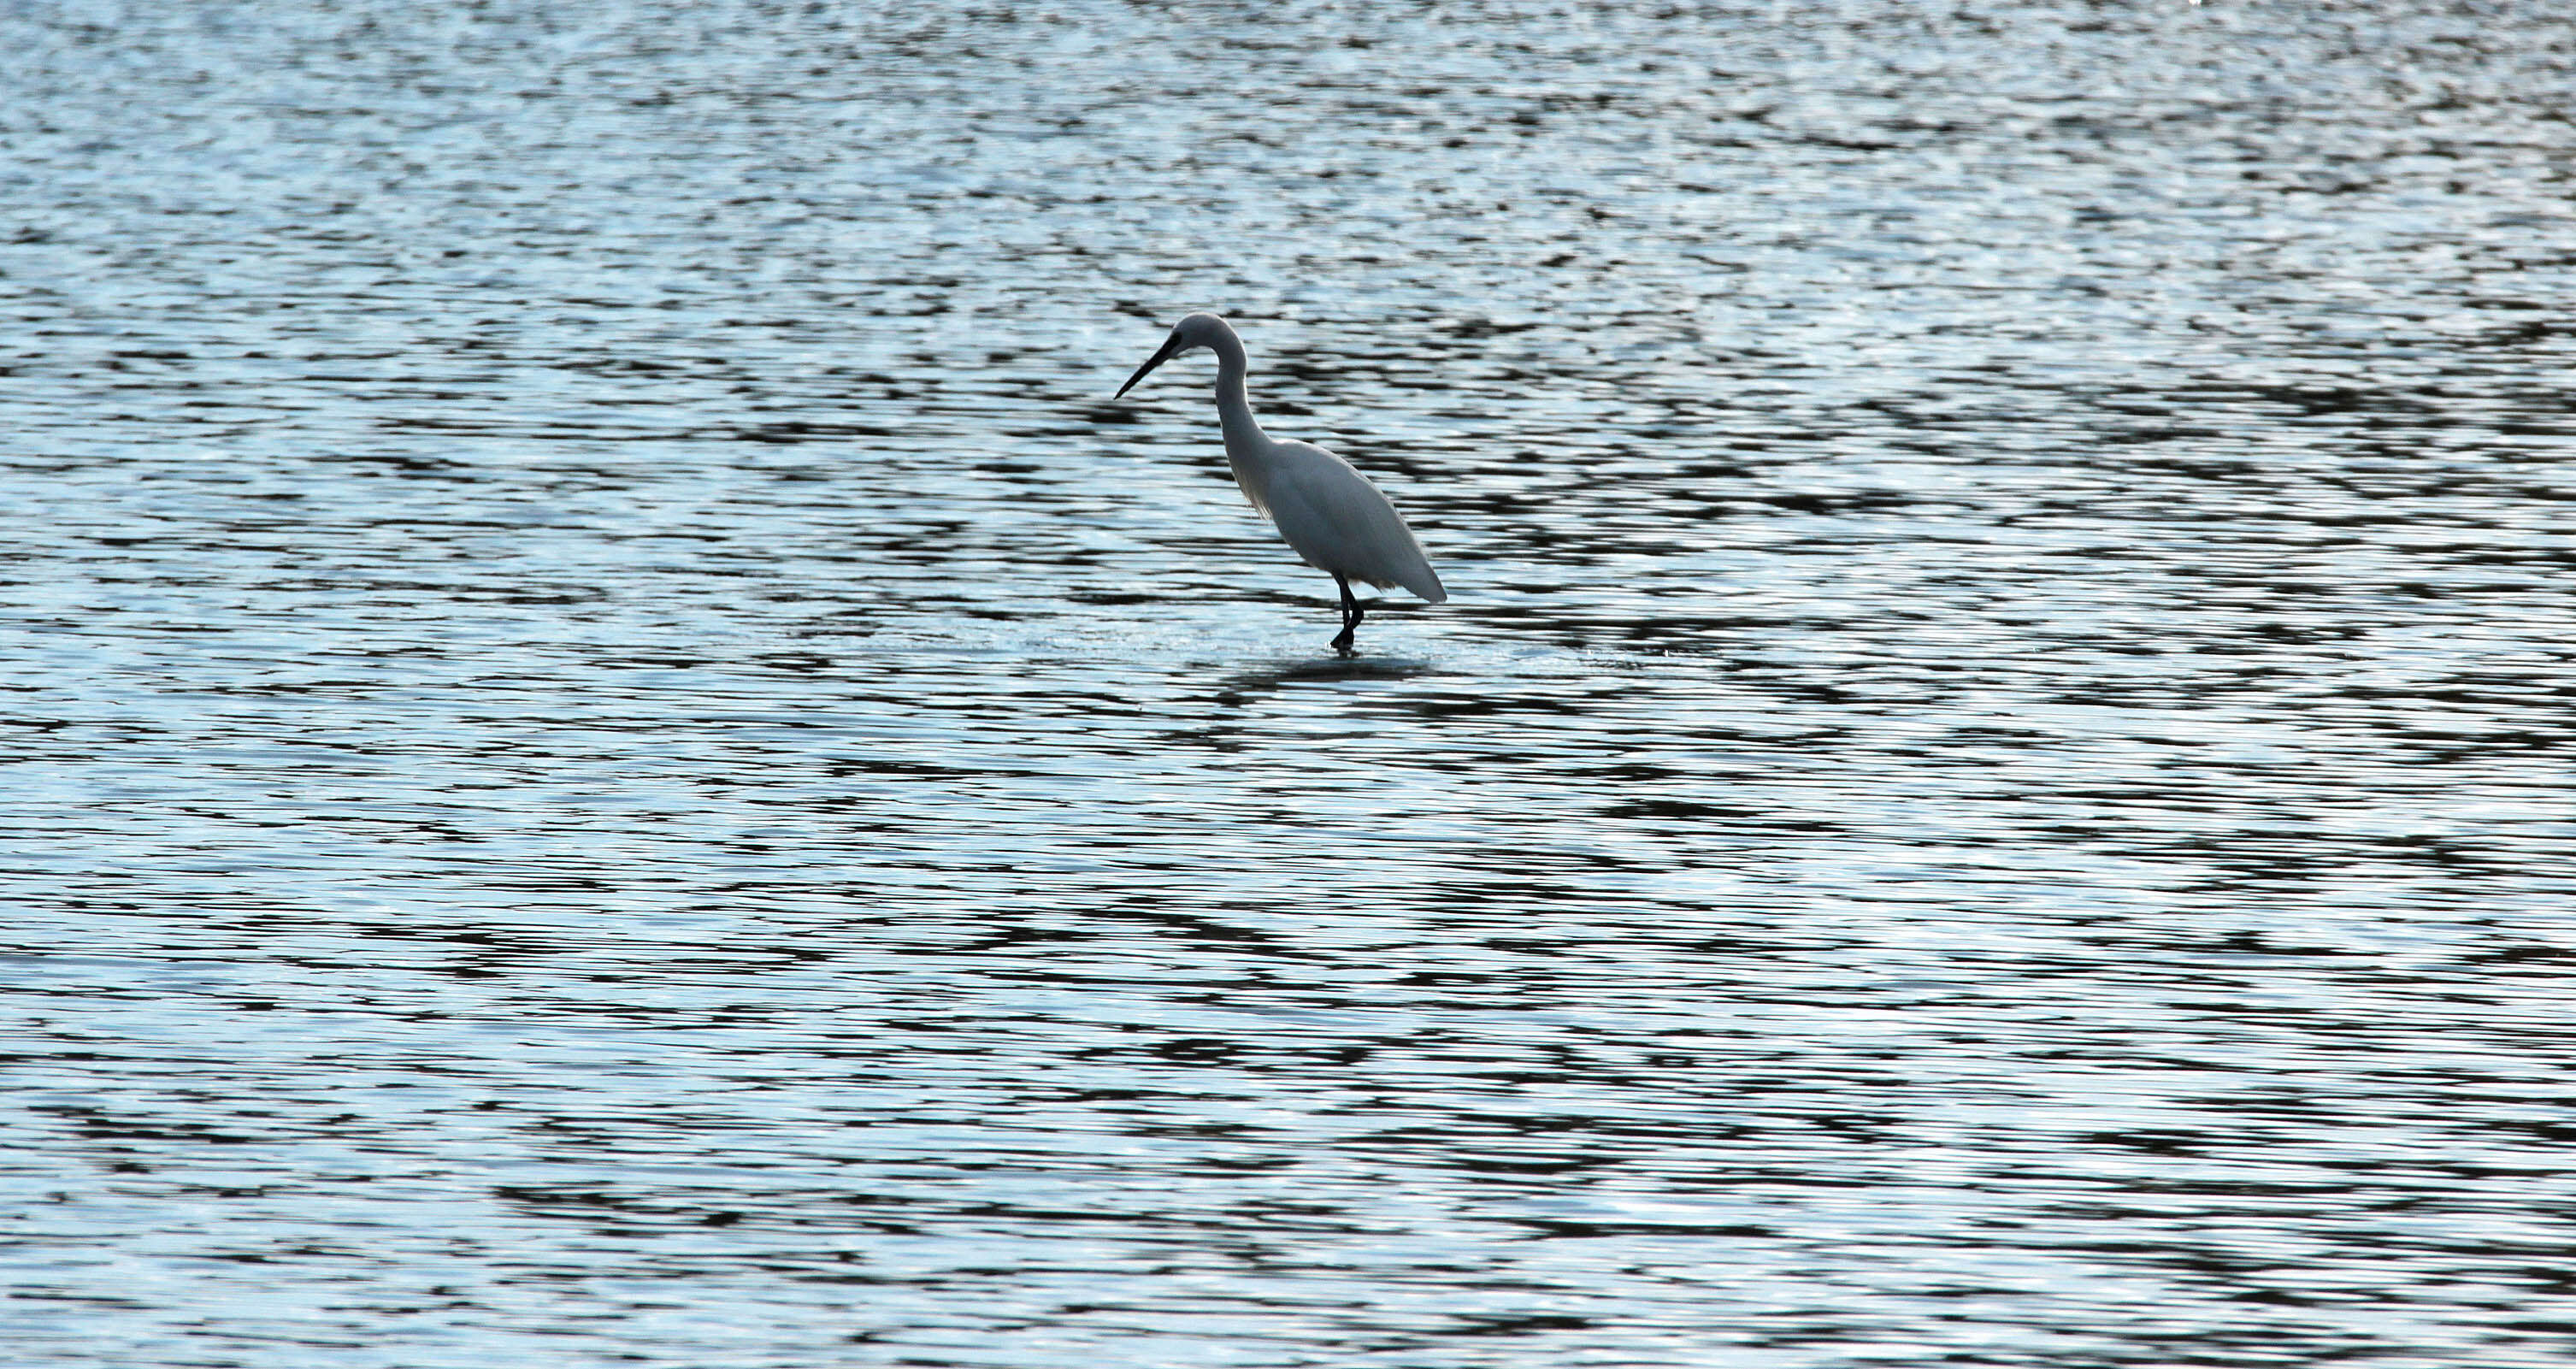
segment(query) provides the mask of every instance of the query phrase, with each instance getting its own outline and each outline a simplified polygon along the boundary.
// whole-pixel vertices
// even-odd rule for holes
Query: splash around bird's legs
[[[1353,595],[1347,577],[1336,573],[1335,578],[1340,591],[1343,625],[1340,634],[1330,643],[1340,655],[1347,657],[1356,654],[1354,646],[1356,628],[1360,625],[1365,612]]]

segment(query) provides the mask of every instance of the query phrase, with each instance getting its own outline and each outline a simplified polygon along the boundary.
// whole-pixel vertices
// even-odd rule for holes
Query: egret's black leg
[[[1352,594],[1348,578],[1336,572],[1335,577],[1340,593],[1343,624],[1340,634],[1330,644],[1344,655],[1352,654],[1356,629],[1362,620],[1363,610]]]

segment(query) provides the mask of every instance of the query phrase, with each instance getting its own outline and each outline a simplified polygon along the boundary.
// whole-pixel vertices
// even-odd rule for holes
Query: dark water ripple
[[[311,5],[0,5],[0,662],[7,1106],[0,1108],[0,1330],[14,1363],[148,1365],[2544,1365],[2576,1352],[2572,786],[2576,27],[2553,5],[1441,8],[1418,10]],[[1373,612],[1358,660],[1329,657],[1330,598],[1226,489],[1197,372],[1105,397],[1187,308],[1241,322],[1274,431],[1329,441],[1386,481],[1456,595]]]

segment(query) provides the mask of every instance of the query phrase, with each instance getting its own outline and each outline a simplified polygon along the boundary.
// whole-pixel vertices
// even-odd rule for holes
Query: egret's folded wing
[[[1381,587],[1400,585],[1431,603],[1445,602],[1446,592],[1413,533],[1385,496],[1364,475],[1333,454],[1304,443],[1282,443],[1279,468],[1268,489],[1271,516],[1285,539],[1310,565]]]

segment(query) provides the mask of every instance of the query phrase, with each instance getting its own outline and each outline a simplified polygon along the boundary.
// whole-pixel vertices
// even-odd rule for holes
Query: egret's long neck
[[[1267,442],[1249,406],[1246,388],[1248,365],[1246,352],[1238,338],[1228,331],[1212,344],[1219,366],[1215,392],[1225,444],[1230,457],[1240,460],[1247,454],[1258,450]]]

